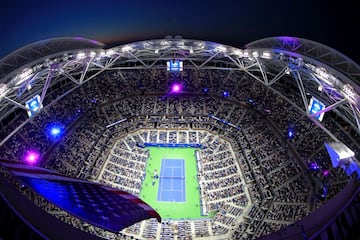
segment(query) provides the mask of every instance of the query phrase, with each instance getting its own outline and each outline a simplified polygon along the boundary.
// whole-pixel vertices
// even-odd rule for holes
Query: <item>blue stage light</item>
[[[50,135],[56,136],[60,134],[61,132],[60,128],[58,127],[53,127],[50,132],[52,134]]]
[[[56,141],[57,140],[63,135],[64,130],[64,126],[61,124],[57,123],[53,123],[48,126],[48,135],[50,138],[51,139]]]
[[[315,162],[313,162],[310,164],[310,168],[315,171],[318,170],[319,170],[319,165]]]
[[[291,127],[288,127],[287,132],[287,138],[289,139],[293,139],[295,136],[295,130],[293,126],[289,126]]]
[[[291,129],[288,131],[288,138],[291,139],[294,137],[294,134]]]
[[[253,99],[252,98],[248,98],[247,101],[250,105],[255,106],[256,105],[256,101]]]

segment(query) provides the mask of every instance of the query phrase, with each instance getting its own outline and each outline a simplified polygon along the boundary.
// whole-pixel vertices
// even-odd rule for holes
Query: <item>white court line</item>
[[[163,178],[160,187],[160,198],[162,201],[162,193],[163,191],[172,192],[181,192],[180,201],[185,201],[184,192],[184,184],[185,180],[184,171],[184,161],[182,158],[182,164],[179,165],[181,166],[176,166],[166,167],[166,162],[168,161],[163,159],[161,169],[164,171],[169,170],[167,171],[171,171],[171,177],[166,179],[172,180],[171,181],[171,188],[169,189],[164,189],[163,186],[164,177],[159,176],[162,178]],[[174,170],[180,168],[181,176],[177,176],[176,178],[181,178],[181,189],[179,190],[175,190],[174,187],[174,181],[175,177],[174,176]]]
[[[171,192],[169,191],[176,192],[184,192],[182,190],[168,189],[161,189],[164,191]]]

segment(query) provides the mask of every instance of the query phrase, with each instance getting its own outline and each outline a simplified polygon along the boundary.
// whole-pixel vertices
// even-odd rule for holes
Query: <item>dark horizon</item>
[[[39,0],[27,1],[12,0],[11,2],[0,2],[0,31],[7,34],[2,34],[0,50],[0,59],[14,51],[29,44],[42,40],[59,37],[82,37],[99,41],[109,46],[150,39],[179,35],[187,39],[196,39],[220,43],[240,48],[251,42],[264,38],[278,36],[288,36],[302,38],[318,42],[337,50],[356,62],[360,62],[360,50],[358,33],[357,29],[351,29],[359,23],[354,1],[343,1],[336,3],[325,1],[315,1],[305,0],[299,3],[279,0],[275,3],[268,1],[245,2],[231,0],[219,3],[184,0],[179,3],[171,3],[167,1],[145,2],[124,2],[105,0],[100,3],[89,1],[80,1],[44,2]]]

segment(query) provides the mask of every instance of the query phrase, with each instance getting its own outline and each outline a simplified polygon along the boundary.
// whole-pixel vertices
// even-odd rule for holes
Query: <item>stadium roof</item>
[[[338,51],[323,44],[319,43],[309,40],[301,38],[289,37],[269,37],[271,38],[266,38],[252,42],[246,45],[246,48],[263,48],[268,49],[268,48],[291,52],[299,54],[305,57],[314,59],[334,68],[344,74],[351,79],[356,80],[358,85],[360,82],[360,66],[348,57]]]
[[[65,38],[42,41],[29,45],[9,55],[0,61],[1,76],[0,83],[0,121],[16,109],[20,108],[26,111],[25,102],[36,94],[40,94],[42,103],[52,85],[67,79],[72,80],[75,88],[105,71],[112,70],[166,68],[166,61],[174,59],[180,59],[184,61],[184,69],[217,69],[237,71],[242,71],[250,75],[255,81],[259,81],[293,104],[296,108],[311,119],[335,140],[337,139],[315,119],[317,115],[332,110],[360,134],[360,90],[359,83],[360,67],[356,63],[337,51],[324,45],[309,40],[291,37],[275,37],[262,39],[247,44],[245,50],[213,42],[199,40],[185,39],[179,36],[168,36],[163,39],[159,39],[135,42],[109,48],[103,44],[96,41],[80,38]],[[295,89],[300,93],[302,103],[295,103],[273,87],[285,79]],[[315,114],[309,114],[309,96],[314,96],[327,107]],[[0,144],[4,144],[5,138]]]
[[[4,77],[5,75],[18,68],[39,59],[51,57],[52,54],[57,54],[61,52],[65,52],[78,49],[97,48],[102,48],[106,45],[95,40],[91,40],[80,37],[63,37],[61,38],[55,38],[44,40],[30,44],[19,49],[6,56],[0,60],[0,78]]]

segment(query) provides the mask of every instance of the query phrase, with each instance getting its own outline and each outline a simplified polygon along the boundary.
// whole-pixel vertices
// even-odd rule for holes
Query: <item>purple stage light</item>
[[[34,150],[28,150],[25,154],[24,160],[27,164],[32,165],[34,165],[39,161],[40,157],[40,153],[38,151]]]
[[[182,88],[180,84],[173,84],[172,87],[172,92],[176,93],[180,92]]]
[[[264,109],[264,113],[268,115],[271,115],[272,113],[273,112],[269,109]]]
[[[328,171],[330,170],[325,169],[323,172],[323,176],[328,176],[330,172]]]

